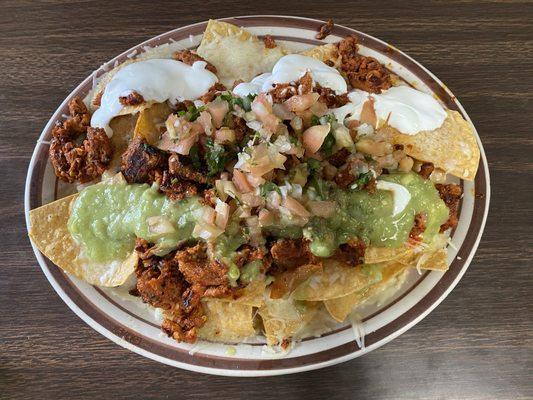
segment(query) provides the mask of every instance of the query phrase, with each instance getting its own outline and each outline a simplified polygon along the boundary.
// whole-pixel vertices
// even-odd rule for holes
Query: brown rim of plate
[[[257,360],[216,356],[199,353],[192,355],[186,350],[162,343],[132,330],[109,316],[96,307],[79,291],[65,274],[45,257],[47,270],[65,293],[81,311],[110,333],[145,351],[166,359],[209,369],[242,370],[252,371],[286,369],[308,366],[346,356],[362,349],[353,341],[316,353],[301,356],[275,359]],[[466,263],[480,235],[487,204],[487,180],[483,157],[475,179],[474,208],[468,231],[463,243],[449,269],[431,290],[411,308],[384,326],[365,336],[366,347],[384,343],[384,339],[407,326],[437,303],[441,297],[468,265]],[[421,80],[451,109],[462,112],[454,97],[421,66],[403,53],[375,38],[346,27],[335,25],[332,34],[343,37],[349,35],[356,35],[362,45],[386,55],[406,68]],[[245,27],[262,26],[316,30],[325,22],[297,17],[263,16],[246,16],[221,19],[226,22]],[[47,147],[38,145],[34,159],[34,168],[29,173],[29,210],[42,205],[42,184],[46,165],[48,161]],[[154,46],[166,43],[171,39],[180,40],[203,33],[208,22],[202,22],[168,32],[140,44],[116,57],[106,64],[111,65],[115,60],[124,61],[132,50],[141,51],[143,46]],[[52,117],[51,122],[60,119],[62,114],[67,112],[67,101],[76,95],[88,93],[92,86],[92,76],[88,76],[78,88],[69,95],[62,108],[58,109]],[[274,39],[313,44],[324,44],[319,40],[273,35]],[[51,137],[52,124],[48,123],[45,138]],[[409,290],[410,291],[422,281],[427,274],[419,279]]]

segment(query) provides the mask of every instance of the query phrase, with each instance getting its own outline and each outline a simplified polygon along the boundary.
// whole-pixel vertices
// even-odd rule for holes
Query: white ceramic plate
[[[153,312],[139,301],[134,298],[117,294],[117,289],[100,289],[66,275],[46,258],[34,247],[35,254],[43,271],[58,294],[76,314],[97,331],[122,346],[142,355],[173,366],[204,373],[235,376],[260,376],[293,373],[324,367],[360,356],[390,341],[420,321],[446,297],[465,272],[478,245],[487,216],[490,192],[488,168],[482,145],[478,137],[482,157],[475,182],[463,182],[464,196],[461,204],[459,225],[453,233],[449,253],[450,270],[446,272],[426,272],[419,276],[414,270],[396,294],[381,306],[368,307],[363,311],[361,329],[357,334],[350,325],[338,325],[330,332],[318,338],[309,338],[301,342],[288,354],[282,355],[271,352],[260,342],[230,346],[237,351],[231,357],[228,345],[201,342],[194,345],[178,343],[162,334]],[[467,115],[454,95],[430,72],[410,57],[384,42],[360,32],[337,25],[325,42],[335,42],[350,34],[358,36],[362,54],[375,57],[395,73],[420,90],[435,94],[451,109],[459,110],[467,120]],[[36,145],[28,171],[25,195],[25,207],[27,224],[29,210],[61,197],[61,190],[48,159],[48,145],[53,125],[67,110],[67,103],[74,96],[85,96],[92,87],[94,78],[104,73],[108,67],[104,65],[87,78],[66,98],[45,127]],[[271,16],[249,16],[223,19],[228,22],[245,27],[258,36],[269,34],[289,48],[300,50],[322,43],[313,37],[323,21],[293,17]],[[116,61],[121,62],[134,52],[143,52],[146,47],[172,42],[174,47],[195,48],[199,43],[207,22],[202,22],[163,34],[124,52],[105,65],[112,66]],[[362,330],[364,334],[364,344],[359,336]]]

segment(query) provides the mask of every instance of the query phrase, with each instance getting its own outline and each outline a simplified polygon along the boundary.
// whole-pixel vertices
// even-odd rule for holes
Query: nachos
[[[50,161],[59,180],[80,188],[78,193],[30,211],[30,237],[43,254],[66,272],[94,285],[114,287],[134,282],[128,292],[160,312],[163,331],[177,341],[192,343],[200,339],[236,343],[261,335],[271,344],[285,345],[310,333],[307,328],[328,318],[336,323],[346,321],[357,308],[396,283],[412,268],[446,271],[447,233],[457,225],[462,186],[448,182],[450,176],[473,181],[480,155],[472,126],[458,112],[449,110],[437,99],[406,84],[377,60],[360,54],[355,36],[295,54],[268,36],[262,40],[243,29],[223,22],[210,21],[198,49],[171,51],[170,45],[161,45],[118,65],[102,77],[85,99],[75,98],[69,104],[69,116],[53,128],[49,151]]]

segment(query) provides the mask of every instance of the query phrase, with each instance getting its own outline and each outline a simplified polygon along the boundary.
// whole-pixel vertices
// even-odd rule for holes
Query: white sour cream
[[[258,76],[251,81],[242,83],[238,85],[233,89],[233,93],[239,96],[245,96],[249,94],[256,94],[270,91],[275,84],[280,83],[289,83],[298,81],[306,72],[310,73],[315,83],[323,87],[331,88],[337,94],[341,94],[346,93],[347,89],[346,82],[337,69],[327,65],[323,62],[314,58],[296,54],[291,54],[280,58],[273,68],[272,73],[266,73]]]
[[[387,121],[387,124],[395,128],[402,133],[412,135],[422,131],[430,131],[439,128],[447,117],[447,113],[435,98],[430,95],[407,86],[393,87],[379,94],[375,94],[366,92],[356,89],[348,95],[350,102],[344,106],[332,110],[338,121],[344,121],[347,115],[352,115],[346,120],[359,120],[363,104],[369,99],[373,99],[374,103],[374,107],[378,121]]]
[[[102,96],[100,107],[95,111],[91,119],[91,126],[104,128],[108,136],[112,137],[112,131],[109,125],[110,121],[121,112],[123,106],[118,99],[122,96],[126,96],[135,91],[144,97],[145,101],[163,102],[167,100],[173,101],[194,100],[206,93],[218,80],[215,74],[205,69],[206,63],[202,61],[196,62],[191,66],[181,62],[170,59],[152,59],[144,61],[136,62],[128,65],[118,71],[107,85]]]
[[[377,180],[377,189],[391,191],[393,196],[393,217],[400,213],[405,209],[409,202],[411,198],[411,194],[404,186],[391,182],[381,180]]]

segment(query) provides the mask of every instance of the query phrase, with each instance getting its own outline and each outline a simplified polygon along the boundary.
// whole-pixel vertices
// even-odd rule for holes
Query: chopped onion
[[[217,199],[217,203],[215,209],[216,216],[215,217],[215,225],[220,228],[225,230],[228,220],[229,220],[230,206],[226,203]]]
[[[287,107],[283,104],[275,103],[277,104],[273,104],[272,108],[275,115],[283,120],[292,120],[295,116],[294,112],[289,111]]]
[[[349,129],[342,125],[338,125],[334,131],[334,134],[337,146],[340,148],[346,147],[347,148],[353,148],[354,144],[353,140],[350,134]]]
[[[266,209],[261,209],[258,214],[258,219],[260,226],[265,226],[272,225],[274,221],[274,213]]]
[[[204,131],[207,136],[211,136],[213,132],[213,127],[212,118],[210,113],[206,111],[202,111],[196,121],[201,125]]]
[[[287,196],[282,205],[294,215],[299,217],[306,218],[310,217],[311,215],[307,209],[299,202],[291,196]]]
[[[235,142],[235,131],[226,127],[221,128],[215,131],[215,142],[221,144],[231,143]]]
[[[373,99],[369,99],[363,104],[360,117],[360,122],[362,123],[366,123],[375,127],[377,126],[377,118],[376,113],[374,107],[374,103]]]
[[[300,133],[303,128],[303,121],[301,117],[297,116],[291,120],[290,125],[293,129],[295,132]]]
[[[240,196],[240,199],[242,202],[244,204],[251,207],[255,207],[262,206],[264,203],[264,199],[260,196],[256,195],[252,193],[245,193]]]
[[[268,132],[272,133],[275,132],[281,120],[273,113],[272,104],[268,97],[263,93],[261,93],[256,97],[252,103],[251,107],[252,111],[256,114],[256,118],[263,124],[263,128]]]
[[[332,201],[310,201],[306,203],[308,208],[312,214],[317,216],[326,218],[331,216],[335,213],[336,207],[336,202]]]
[[[310,108],[313,104],[317,102],[318,98],[320,97],[318,93],[310,93],[303,95],[299,95],[293,96],[284,102],[283,105],[289,110],[293,112],[301,112]]]
[[[329,123],[325,125],[316,125],[309,128],[304,131],[303,136],[303,145],[306,150],[311,154],[316,153],[320,148],[329,132],[331,127]]]
[[[238,191],[242,193],[246,193],[250,192],[254,189],[252,185],[248,182],[246,175],[238,169],[234,169],[233,174],[233,178],[232,180],[236,187]]]
[[[202,223],[197,223],[193,230],[193,237],[200,238],[209,241],[214,239],[223,233],[223,230],[216,226],[210,224]]]
[[[148,218],[147,219],[148,229],[149,233],[158,235],[165,234],[175,232],[175,228],[169,220],[169,219],[163,216],[153,216]]]
[[[215,128],[219,128],[222,126],[224,119],[226,115],[229,111],[229,103],[224,100],[220,98],[216,98],[215,100],[207,104],[207,110],[211,115],[213,124]]]

